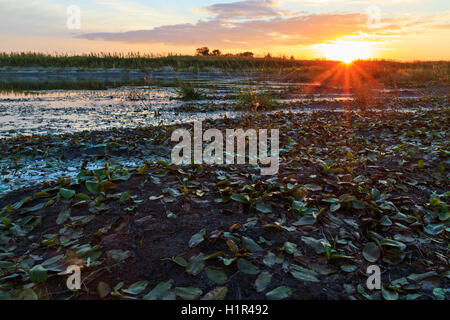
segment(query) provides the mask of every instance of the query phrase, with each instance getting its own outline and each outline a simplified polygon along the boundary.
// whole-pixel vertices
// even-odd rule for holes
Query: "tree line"
[[[211,51],[209,51],[211,50],[207,47],[196,48],[196,55],[199,56],[238,56],[251,58],[254,57],[254,53],[249,51],[244,52],[236,54],[233,54],[229,53],[223,54],[220,49],[215,49]]]
[[[249,51],[242,52],[237,54],[227,53],[223,54],[219,49],[210,50],[209,48],[205,46],[206,47],[201,47],[196,49],[196,56],[219,56],[230,57],[234,56],[241,57],[252,58],[256,55],[253,52]],[[269,53],[267,53],[264,57],[264,58],[269,59],[275,58]],[[280,57],[277,58],[281,59],[286,60],[289,59],[284,55]],[[295,60],[294,56],[290,56],[290,60]]]

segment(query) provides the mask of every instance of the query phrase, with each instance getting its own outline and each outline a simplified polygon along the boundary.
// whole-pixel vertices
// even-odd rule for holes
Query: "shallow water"
[[[87,130],[104,130],[116,127],[131,127],[164,124],[171,124],[224,117],[233,117],[239,115],[233,111],[201,112],[178,112],[177,108],[187,104],[205,105],[229,104],[234,101],[229,99],[241,90],[281,92],[287,88],[295,85],[300,86],[309,84],[275,83],[266,82],[260,83],[240,77],[225,77],[214,79],[196,76],[187,80],[203,90],[211,98],[207,100],[183,102],[177,99],[176,88],[155,86],[131,87],[94,91],[76,91],[54,90],[34,91],[23,93],[6,93],[0,94],[0,137],[12,137],[16,135],[72,133]],[[331,94],[327,96],[314,95],[314,99],[327,99],[331,100],[352,99],[347,95]],[[290,102],[309,101],[313,96],[300,95],[287,99],[279,100],[283,102]],[[167,78],[168,82],[178,80]]]
[[[131,127],[183,123],[198,120],[239,117],[243,113],[232,111],[195,112],[183,112],[177,109],[186,105],[228,105],[234,102],[233,97],[241,90],[284,92],[288,89],[313,85],[309,83],[280,83],[271,81],[255,82],[249,76],[205,75],[163,75],[159,74],[155,77],[167,81],[168,86],[142,86],[93,91],[85,90],[48,90],[19,93],[0,93],[0,138],[9,138],[17,135],[74,133],[86,130],[107,130],[117,127]],[[22,158],[18,160],[10,158],[0,160],[0,196],[12,190],[63,177],[74,178],[80,170],[83,159],[63,160],[48,158],[41,160]],[[345,101],[353,99],[351,95],[338,93],[316,94],[291,94],[279,101],[285,103],[322,102]],[[183,102],[177,99],[176,89],[173,85],[180,77],[192,83],[203,90],[209,96],[207,100]],[[111,157],[109,163],[132,168],[141,166],[145,160],[133,158]],[[281,112],[304,113],[306,117],[313,112],[324,108],[306,108],[282,109]],[[89,163],[88,168],[95,169],[105,166],[104,161]],[[343,112],[345,109],[336,109],[335,112]],[[157,159],[145,159],[146,162]],[[402,110],[408,112],[414,110]]]
[[[299,88],[303,86],[311,86],[311,83],[280,83],[271,81],[257,82],[242,76],[225,76],[214,78],[209,75],[194,75],[190,78],[183,74],[185,79],[204,91],[208,96],[208,100],[182,102],[177,99],[176,87],[170,86],[166,87],[156,86],[124,87],[115,89],[101,90],[52,90],[34,91],[22,93],[0,93],[0,138],[12,137],[18,135],[71,133],[87,130],[106,130],[116,127],[131,127],[181,123],[196,120],[213,119],[239,116],[238,112],[230,111],[196,112],[183,112],[176,110],[186,104],[205,105],[228,105],[233,103],[233,97],[240,91],[244,90],[259,91],[284,92],[290,88]],[[353,99],[351,94],[332,93],[322,94],[300,94],[290,93],[287,98],[280,99],[279,102],[288,103],[348,101]],[[163,79],[172,85],[178,79],[173,76]]]

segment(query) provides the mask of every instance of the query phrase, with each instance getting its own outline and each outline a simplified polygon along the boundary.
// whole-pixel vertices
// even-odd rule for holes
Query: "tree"
[[[244,57],[252,58],[254,55],[254,53],[252,52],[247,51],[247,52],[240,53],[239,56]]]
[[[200,47],[202,48],[197,48],[196,51],[196,55],[199,56],[208,56],[209,54],[209,48],[207,47]]]
[[[212,51],[212,55],[215,56],[221,56],[222,54],[222,52],[218,49],[216,49]]]

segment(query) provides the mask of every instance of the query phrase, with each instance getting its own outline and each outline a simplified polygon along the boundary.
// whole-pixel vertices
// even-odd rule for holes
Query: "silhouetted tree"
[[[197,48],[196,51],[196,55],[199,56],[208,56],[209,54],[209,48],[207,47],[200,47],[202,48]]]
[[[211,55],[216,56],[221,56],[222,54],[222,52],[218,49],[216,49],[212,51]]]
[[[254,53],[252,52],[247,51],[247,52],[240,53],[239,56],[244,57],[252,58],[254,55]]]

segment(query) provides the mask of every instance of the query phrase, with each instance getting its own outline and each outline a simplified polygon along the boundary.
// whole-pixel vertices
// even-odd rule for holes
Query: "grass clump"
[[[236,98],[236,109],[242,111],[250,111],[254,112],[263,111],[270,111],[275,109],[280,106],[276,100],[276,96],[272,92],[268,91],[241,91]]]
[[[192,83],[179,79],[178,82],[178,86],[176,89],[176,91],[178,95],[178,99],[185,101],[199,100],[205,98],[205,94],[199,89],[195,87]]]
[[[353,102],[356,108],[362,110],[367,110],[372,108],[376,106],[378,99],[376,95],[376,91],[372,90],[370,85],[365,83],[363,84],[359,84],[354,86],[353,89],[353,94],[354,100]]]

